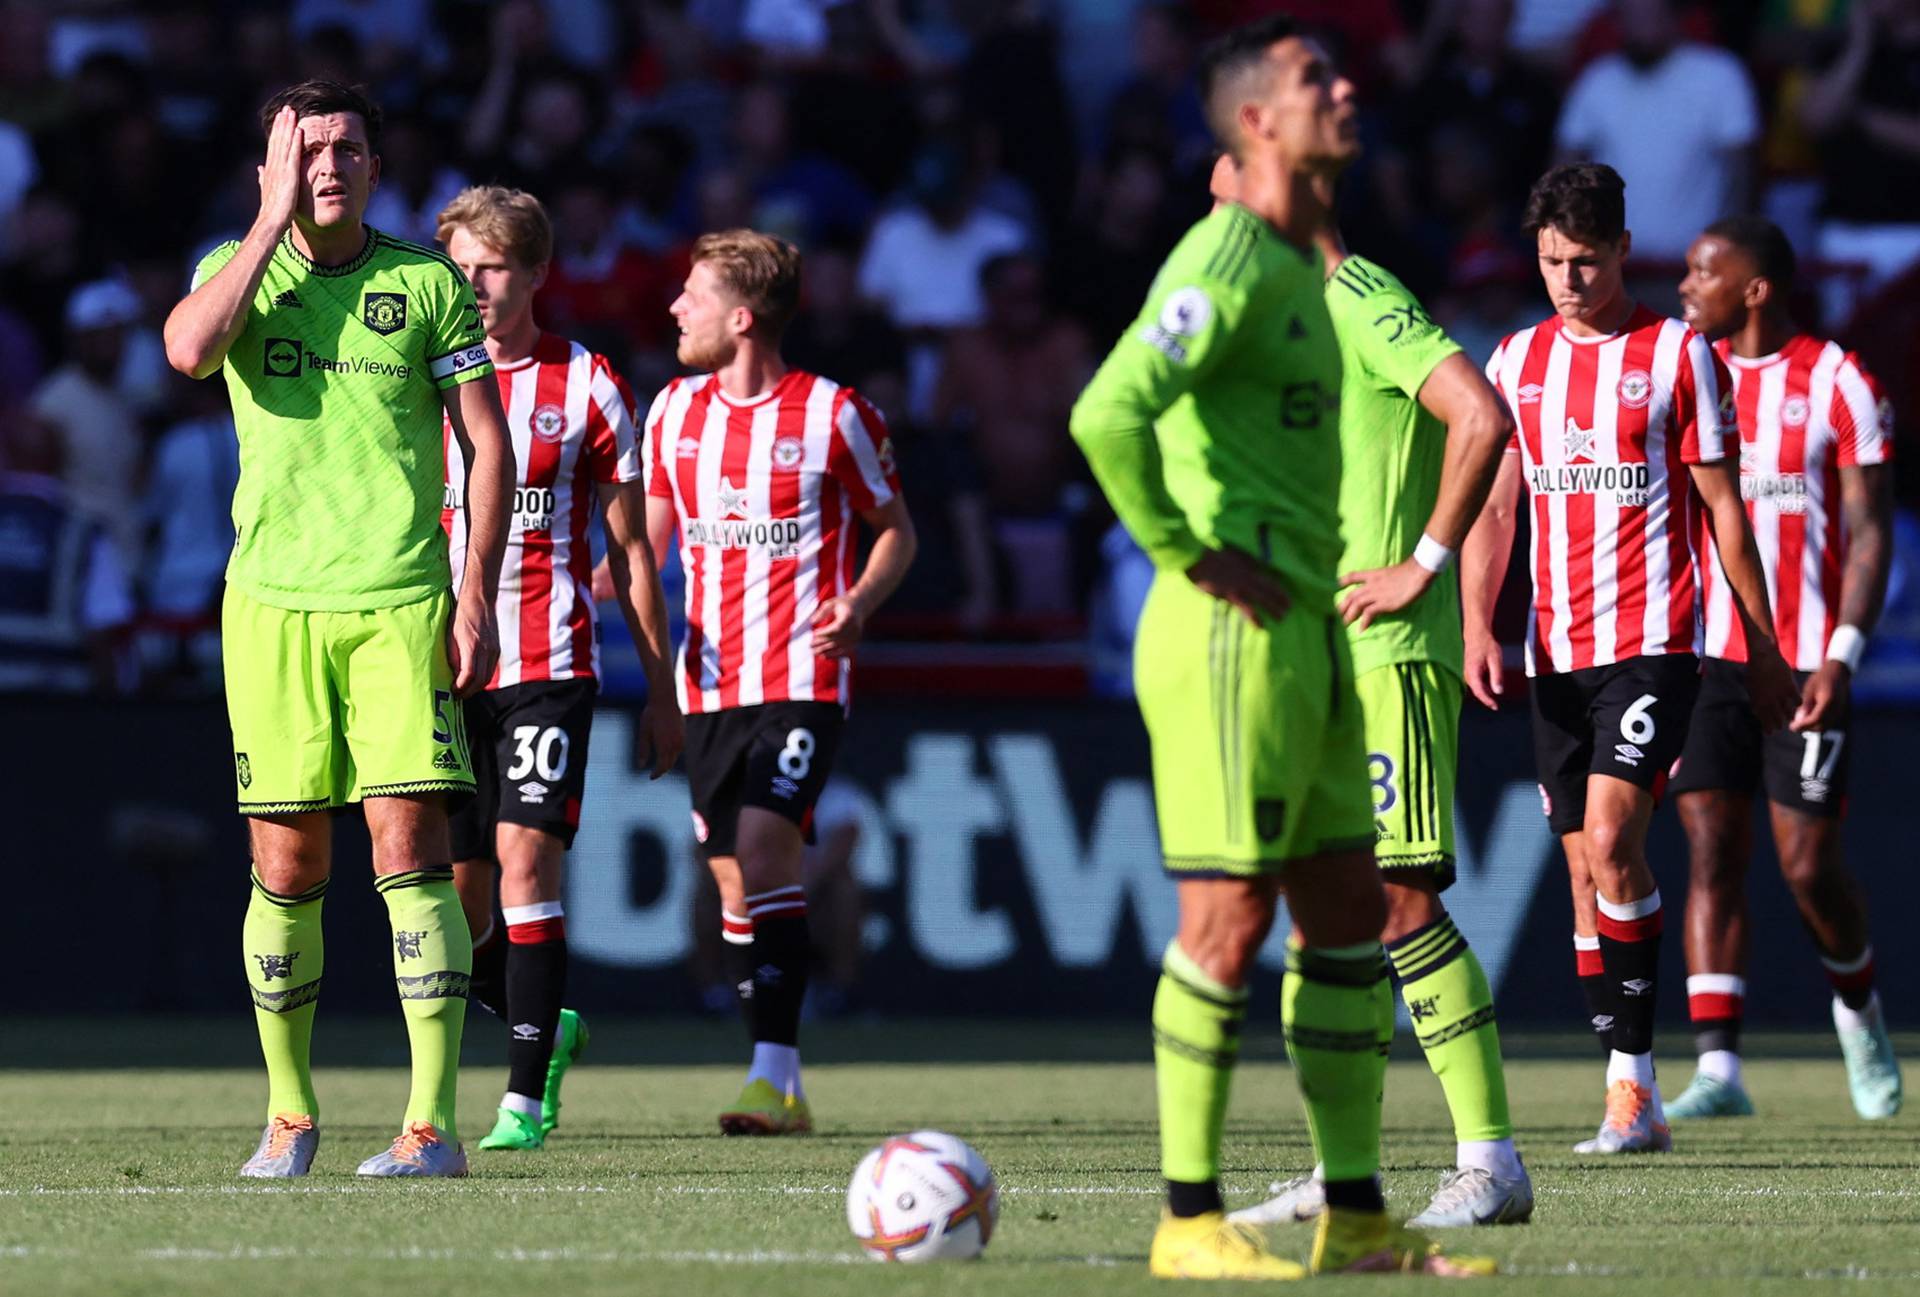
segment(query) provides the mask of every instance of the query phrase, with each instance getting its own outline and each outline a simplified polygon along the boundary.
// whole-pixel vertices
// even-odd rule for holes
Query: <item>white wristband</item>
[[[1857,674],[1866,648],[1866,636],[1856,627],[1850,624],[1840,624],[1833,633],[1826,650],[1826,657],[1843,663],[1851,673]]]
[[[1424,532],[1412,556],[1414,562],[1429,573],[1438,574],[1446,570],[1455,559],[1455,551],[1435,540]]]

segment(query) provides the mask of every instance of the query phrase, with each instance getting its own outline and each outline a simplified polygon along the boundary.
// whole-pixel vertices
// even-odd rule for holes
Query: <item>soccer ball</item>
[[[908,1262],[978,1257],[989,1241],[998,1215],[998,1192],[989,1166],[975,1150],[955,1136],[933,1131],[918,1131],[891,1138],[867,1154],[856,1168],[847,1195],[848,1224],[868,1255],[877,1260]]]

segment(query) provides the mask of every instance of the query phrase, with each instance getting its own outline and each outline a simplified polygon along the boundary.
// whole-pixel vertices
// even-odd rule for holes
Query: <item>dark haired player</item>
[[[1865,1119],[1892,1117],[1901,1107],[1902,1080],[1877,996],[1865,905],[1841,853],[1841,825],[1846,801],[1851,678],[1883,605],[1891,560],[1892,409],[1852,352],[1799,330],[1787,309],[1795,272],[1794,250],[1778,227],[1759,217],[1734,217],[1712,224],[1690,247],[1680,294],[1685,320],[1711,340],[1731,368],[1740,437],[1740,482],[1768,579],[1776,636],[1804,692],[1790,729],[1763,736],[1746,702],[1747,642],[1715,562],[1702,561],[1706,664],[1688,738],[1670,787],[1692,851],[1686,929],[1689,1006],[1700,1057],[1693,1082],[1667,1109],[1674,1119],[1752,1114],[1740,1069],[1739,1046],[1749,942],[1745,879],[1752,848],[1752,797],[1764,787],[1781,870],[1833,986],[1833,1011],[1855,1110]]]
[[[445,794],[474,790],[459,698],[486,685],[498,653],[494,613],[513,470],[505,426],[472,288],[444,254],[366,228],[361,219],[379,175],[377,108],[356,88],[314,80],[276,94],[261,113],[267,139],[259,216],[244,239],[212,250],[165,326],[169,363],[197,379],[225,368],[243,464],[233,506],[236,535],[221,623],[239,808],[248,818],[255,871],[242,942],[269,1079],[268,1126],[243,1176],[304,1176],[319,1142],[308,1046],[323,967],[321,909],[330,871],[332,808],[363,801],[377,884],[391,918],[395,978],[412,1048],[412,1086],[400,1136],[358,1170],[376,1176],[459,1176],[467,1171],[455,1124],[456,1077],[470,972],[471,940],[452,877]],[[440,530],[443,413],[469,464],[466,578],[452,597],[447,537]]]
[[[1759,726],[1777,730],[1791,717],[1799,695],[1776,646],[1763,573],[1735,470],[1732,396],[1726,369],[1701,335],[1636,303],[1625,291],[1622,272],[1631,243],[1618,173],[1599,163],[1556,166],[1534,184],[1524,218],[1555,315],[1502,341],[1487,369],[1518,421],[1516,440],[1469,544],[1464,609],[1468,687],[1489,707],[1500,688],[1500,658],[1488,621],[1512,541],[1514,496],[1524,478],[1532,504],[1532,602],[1527,646],[1537,763],[1546,815],[1566,850],[1573,896],[1576,959],[1594,1030],[1608,1049],[1606,1117],[1596,1136],[1575,1151],[1602,1153],[1663,1151],[1672,1147],[1651,1058],[1662,903],[1644,851],[1647,829],[1661,783],[1682,747],[1699,680],[1696,556],[1689,520],[1696,512],[1718,545],[1731,597],[1751,646],[1748,687]]]
[[[1280,1009],[1324,1174],[1325,1196],[1311,1261],[1315,1271],[1396,1270],[1456,1275],[1490,1273],[1491,1262],[1450,1259],[1387,1216],[1378,1177],[1382,1081],[1394,1017],[1380,935],[1387,913],[1378,869],[1361,712],[1347,639],[1338,617],[1341,362],[1314,237],[1329,218],[1323,183],[1359,155],[1353,88],[1318,45],[1280,17],[1241,28],[1212,45],[1202,62],[1202,97],[1214,135],[1238,163],[1237,195],[1186,233],[1160,270],[1140,316],[1116,345],[1075,406],[1070,427],[1119,517],[1158,569],[1135,642],[1136,691],[1151,739],[1156,806],[1165,865],[1179,888],[1180,929],[1167,950],[1153,1011],[1162,1165],[1169,1197],[1148,1257],[1151,1274],[1174,1279],[1290,1279],[1303,1269],[1269,1251],[1257,1226],[1226,1219],[1219,1184],[1221,1136],[1253,964],[1285,886],[1295,931]]]

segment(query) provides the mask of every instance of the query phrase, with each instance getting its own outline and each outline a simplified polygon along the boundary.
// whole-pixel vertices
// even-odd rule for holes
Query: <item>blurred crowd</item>
[[[1007,641],[1084,636],[1128,601],[1128,555],[1064,430],[1073,397],[1135,312],[1163,255],[1205,205],[1212,151],[1194,81],[1196,55],[1213,31],[1279,9],[1320,26],[1360,89],[1368,150],[1341,197],[1349,242],[1397,271],[1475,355],[1546,310],[1517,216],[1529,183],[1557,156],[1609,161],[1625,176],[1641,294],[1670,308],[1681,254],[1700,225],[1733,210],[1762,210],[1785,226],[1808,264],[1802,319],[1872,343],[1868,358],[1909,414],[1920,337],[1920,0],[510,0],[0,1],[0,552],[0,596],[67,579],[69,627],[87,642],[90,683],[121,690],[200,687],[210,676],[236,458],[223,385],[184,380],[166,367],[158,328],[204,250],[245,230],[257,209],[258,105],[282,85],[314,75],[367,84],[387,113],[370,224],[431,243],[439,207],[467,182],[503,181],[542,197],[556,224],[555,264],[537,307],[542,323],[608,353],[642,399],[674,372],[669,316],[694,235],[745,224],[790,236],[806,251],[806,303],[789,336],[789,360],[861,387],[889,417],[923,539],[921,558],[884,628],[895,637]],[[54,525],[55,489],[91,522]]]

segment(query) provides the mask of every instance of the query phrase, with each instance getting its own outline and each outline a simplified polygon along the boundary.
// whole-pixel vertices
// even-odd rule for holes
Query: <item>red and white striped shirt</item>
[[[597,484],[638,481],[642,473],[631,395],[605,358],[554,334],[543,334],[527,360],[495,367],[516,467],[516,486],[496,605],[501,657],[488,689],[534,681],[598,678],[597,616],[591,593],[592,554],[586,530],[594,510]],[[450,537],[454,589],[461,583],[467,546],[466,465],[459,443],[445,424],[446,485],[442,521]]]
[[[887,428],[875,409],[852,389],[804,371],[790,370],[771,390],[745,402],[727,397],[712,374],[676,379],[655,398],[644,424],[644,452],[649,495],[672,501],[679,529],[681,562],[686,576],[687,632],[679,653],[678,694],[685,715],[790,700],[848,701],[849,664],[813,654],[812,622],[824,602],[848,590],[854,581],[855,516],[890,501],[900,489]]]
[[[1796,670],[1818,670],[1838,621],[1843,567],[1848,539],[1840,507],[1840,468],[1887,463],[1892,457],[1892,417],[1876,381],[1839,344],[1802,334],[1771,356],[1754,359],[1733,356],[1726,340],[1715,347],[1731,368],[1740,436],[1740,484],[1765,570],[1780,652]],[[1747,660],[1747,641],[1709,532],[1702,537],[1706,653],[1735,663]]]
[[[1700,651],[1691,517],[1697,508],[1687,465],[1721,460],[1732,432],[1731,394],[1724,367],[1700,334],[1640,306],[1619,332],[1605,337],[1575,337],[1554,318],[1505,338],[1488,363],[1487,373],[1516,418],[1515,442],[1532,502],[1531,576],[1534,591],[1527,646],[1528,675],[1569,672],[1643,656]]]

